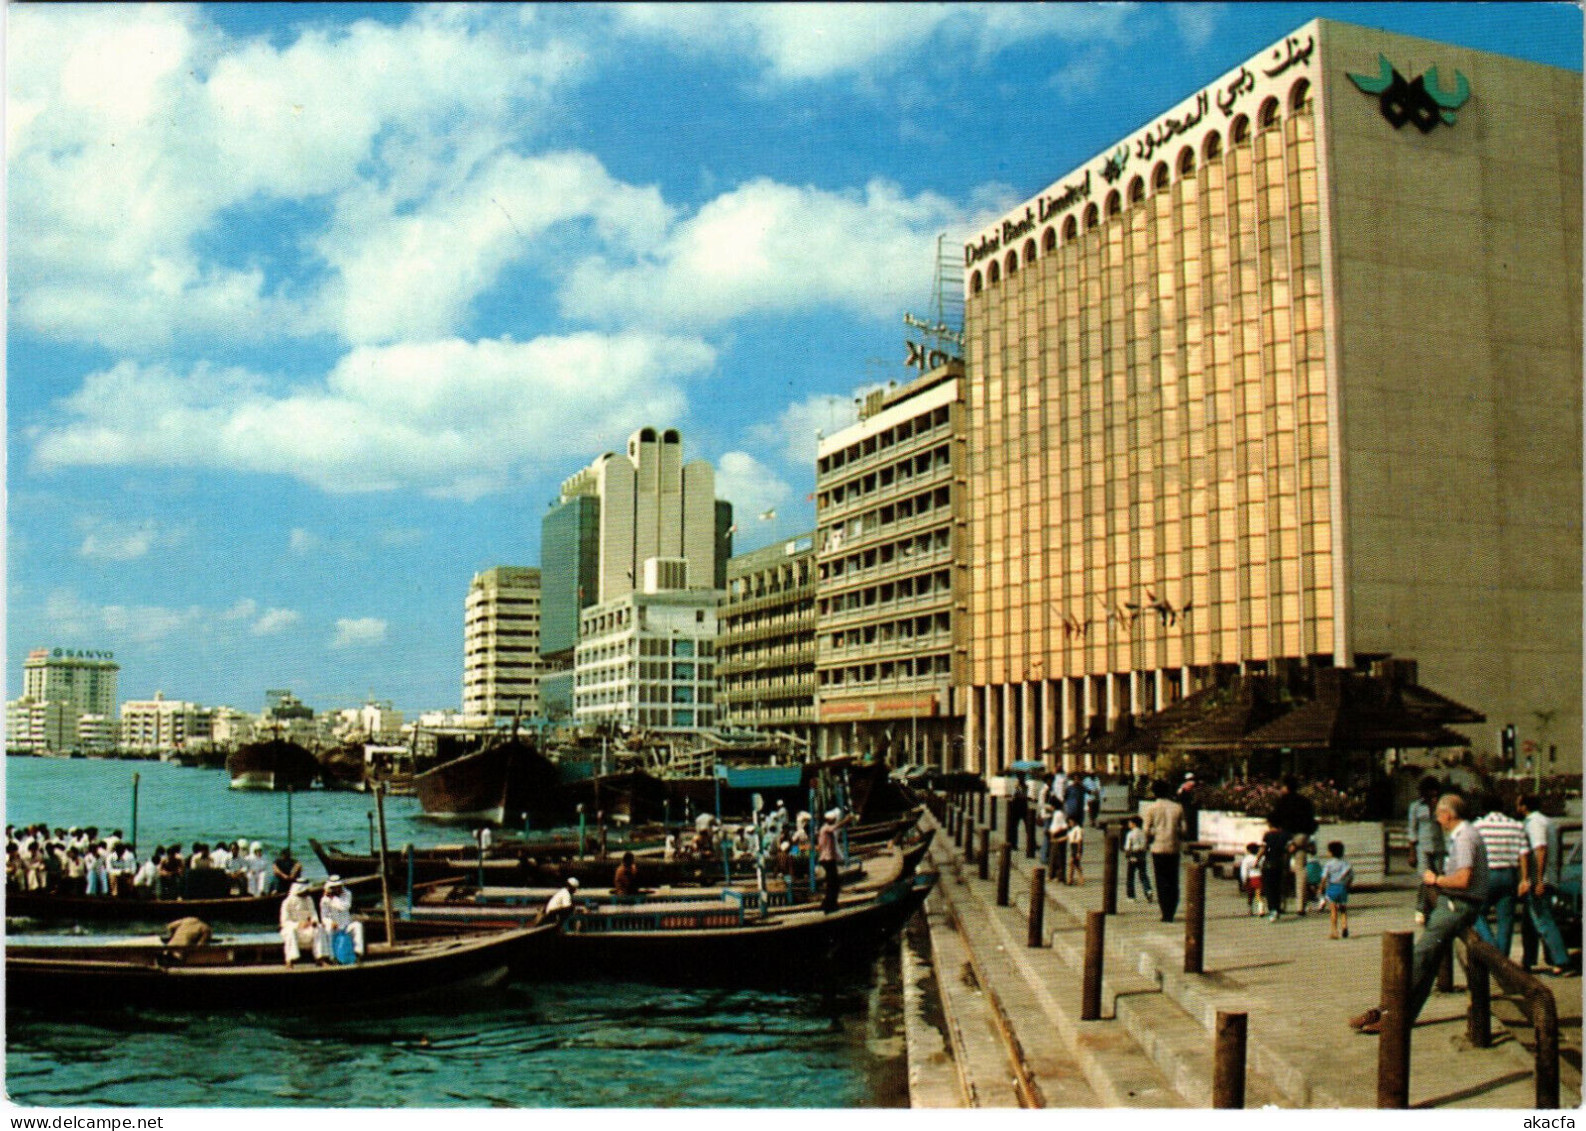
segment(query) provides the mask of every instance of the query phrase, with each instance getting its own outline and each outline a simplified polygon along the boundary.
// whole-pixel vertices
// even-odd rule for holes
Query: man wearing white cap
[[[254,841],[250,845],[246,856],[242,858],[243,869],[246,879],[247,891],[250,896],[258,897],[264,894],[271,866],[262,854],[262,842]]]
[[[548,917],[562,912],[569,911],[573,906],[573,900],[579,886],[579,882],[576,877],[568,877],[563,887],[556,892],[548,901],[541,918]]]
[[[844,816],[840,808],[834,808],[827,811],[817,838],[817,858],[825,875],[825,890],[822,908],[824,912],[829,913],[837,910],[840,881],[839,871],[841,856],[837,834],[839,829],[850,822],[852,815]]]
[[[320,902],[319,916],[322,929],[322,941],[315,957],[324,963],[330,962],[335,952],[333,944],[337,933],[347,933],[352,940],[355,953],[359,959],[363,957],[365,949],[363,924],[352,916],[353,896],[336,874],[327,877],[323,895]]]
[[[293,882],[286,897],[282,901],[279,917],[280,932],[283,942],[286,965],[292,966],[301,960],[303,949],[317,952],[319,935],[316,915],[306,882],[299,880]]]

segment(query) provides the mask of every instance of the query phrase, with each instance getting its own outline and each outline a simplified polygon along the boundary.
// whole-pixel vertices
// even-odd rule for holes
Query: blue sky
[[[739,515],[741,551],[809,528],[815,435],[848,424],[856,390],[905,377],[903,312],[927,313],[939,232],[953,242],[1218,75],[1319,15],[1580,69],[1582,15],[1565,4],[824,6],[510,8],[237,4],[206,7],[33,5],[8,8],[7,693],[19,695],[25,653],[42,645],[115,650],[125,699],[164,694],[258,711],[265,687],[289,687],[321,710],[376,696],[415,711],[460,700],[462,599],[475,570],[538,561],[539,519],[562,479],[645,423],[681,427],[688,457],[709,459]]]

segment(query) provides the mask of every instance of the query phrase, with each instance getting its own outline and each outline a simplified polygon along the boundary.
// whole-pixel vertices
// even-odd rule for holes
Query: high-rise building
[[[1359,667],[1389,655],[1416,660],[1423,682],[1487,715],[1474,745],[1494,753],[1504,723],[1558,751],[1558,768],[1579,769],[1581,724],[1581,74],[1320,19],[1309,23],[1084,162],[965,245],[971,685],[965,734],[976,765],[994,768],[1051,751],[1066,738],[1153,711],[1232,672],[1277,671],[1288,665]]]
[[[811,742],[815,723],[816,587],[814,535],[807,534],[732,558],[727,562],[725,595],[717,611],[716,674],[720,683],[718,721],[723,726],[774,730]]]
[[[24,696],[36,701],[65,703],[80,714],[115,715],[119,667],[110,651],[42,648],[30,652],[24,664]]]
[[[714,645],[717,629],[718,590],[676,589],[635,591],[585,610],[575,664],[574,717],[579,724],[609,723],[663,732],[694,732],[718,725]]]
[[[548,717],[568,712],[581,721],[617,718],[637,723],[639,702],[651,703],[647,716],[654,726],[664,713],[648,698],[661,690],[617,692],[604,665],[599,673],[583,671],[584,663],[608,662],[612,631],[630,631],[648,607],[687,607],[691,614],[709,608],[710,637],[714,636],[714,600],[726,575],[723,551],[731,552],[731,506],[714,498],[714,470],[706,460],[684,464],[682,437],[677,430],[646,427],[631,434],[624,454],[607,452],[563,483],[559,499],[542,522],[542,569],[549,582],[544,597],[545,630],[540,644],[546,668],[541,687]],[[697,729],[703,716],[715,721],[714,702],[702,711],[693,708],[664,712],[668,719],[691,717],[685,729]],[[636,593],[659,598],[673,592],[689,595],[663,601],[628,601]],[[603,638],[597,647],[585,648],[592,626]],[[703,621],[690,621],[686,635],[694,639]]]
[[[541,570],[529,567],[498,566],[474,575],[465,603],[463,714],[493,718],[536,717],[541,713],[539,690],[541,633]]]
[[[879,755],[895,764],[914,762],[956,768],[962,760],[961,696],[966,672],[961,623],[965,589],[961,545],[964,505],[962,365],[952,360],[899,389],[875,392],[865,401],[857,423],[822,440],[818,446],[816,492],[817,516],[817,716],[822,754]]]

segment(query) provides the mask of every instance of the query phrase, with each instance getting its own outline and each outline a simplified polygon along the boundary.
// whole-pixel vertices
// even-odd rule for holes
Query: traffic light
[[[1502,751],[1505,762],[1512,767],[1515,765],[1517,738],[1516,727],[1512,724],[1506,724],[1502,731]]]

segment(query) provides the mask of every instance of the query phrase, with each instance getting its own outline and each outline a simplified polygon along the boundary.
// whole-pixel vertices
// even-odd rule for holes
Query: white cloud
[[[302,618],[296,610],[277,608],[268,608],[251,627],[250,632],[256,636],[270,635],[278,633],[296,623]]]
[[[128,523],[112,520],[91,518],[80,521],[78,525],[84,532],[84,539],[79,548],[79,555],[84,558],[107,561],[130,561],[143,557],[156,548],[166,548],[179,544],[185,536],[185,530],[162,528],[152,520]]]
[[[372,617],[362,618],[338,618],[336,622],[336,632],[330,644],[330,648],[337,649],[375,645],[385,642],[387,624],[385,620]]]
[[[8,193],[13,315],[21,326],[55,337],[126,349],[162,343],[179,334],[222,334],[233,341],[319,331],[347,320],[323,308],[311,282],[289,286],[252,259],[225,260],[230,211],[259,212],[284,204],[316,209],[375,192],[414,206],[515,133],[527,133],[552,94],[583,73],[582,56],[566,39],[547,33],[526,10],[424,8],[398,27],[363,20],[335,33],[309,29],[281,47],[266,40],[228,41],[194,8],[156,5],[92,7],[34,6],[8,13]]]
[[[289,550],[293,553],[299,555],[305,555],[313,551],[321,542],[319,536],[304,528],[294,528],[289,532],[288,542]]]
[[[709,201],[696,215],[677,225],[660,247],[627,266],[596,255],[576,266],[563,290],[562,303],[568,314],[602,319],[663,321],[668,325],[710,325],[752,312],[805,310],[832,305],[871,319],[896,318],[899,311],[922,300],[935,269],[936,237],[940,232],[968,230],[975,218],[931,192],[908,198],[895,184],[874,180],[862,192],[838,193],[758,179]]]
[[[779,450],[782,457],[791,465],[813,474],[820,437],[829,436],[857,421],[856,397],[861,397],[868,387],[846,396],[834,394],[815,394],[787,406],[773,422],[754,425],[749,431],[750,437],[756,442]]]
[[[748,531],[753,524],[761,521],[758,516],[785,506],[792,496],[792,487],[772,470],[746,452],[732,451],[721,456],[717,463],[715,475],[716,495],[733,503],[735,522],[741,531]]]
[[[241,598],[229,609],[220,614],[220,619],[227,621],[244,620],[252,618],[257,610],[257,604],[252,598]]]
[[[842,75],[880,75],[916,69],[920,59],[936,50],[969,48],[984,61],[1008,47],[1038,39],[1127,41],[1139,10],[1137,5],[1053,4],[837,4],[627,4],[615,6],[619,27],[634,35],[657,39],[680,50],[750,58],[761,67],[767,80],[784,84],[820,80]]]
[[[65,420],[41,430],[32,454],[41,467],[129,465],[239,470],[291,476],[334,493],[417,488],[442,496],[473,498],[501,488],[539,469],[561,467],[609,444],[609,438],[647,421],[683,415],[685,381],[713,367],[715,351],[699,340],[637,333],[606,335],[583,333],[519,343],[508,339],[467,342],[454,339],[354,350],[335,365],[322,385],[275,395],[252,373],[199,366],[186,376],[163,366],[123,362],[87,377],[81,389],[58,403]],[[309,532],[292,532],[293,552],[305,553],[315,545]]]

